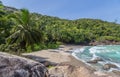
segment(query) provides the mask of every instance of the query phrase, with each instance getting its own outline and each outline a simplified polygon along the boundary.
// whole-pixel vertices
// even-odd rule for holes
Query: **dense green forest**
[[[90,42],[97,41],[103,41],[107,40],[110,41],[114,41],[119,42],[120,40],[120,24],[116,24],[115,22],[110,22],[104,21],[97,19],[81,19],[73,20],[61,19],[57,17],[47,16],[48,15],[43,15],[36,13],[31,13],[26,9],[17,9],[5,6],[0,1],[0,51],[24,52],[28,52],[43,49],[50,48],[54,48],[58,47],[58,45],[62,43],[69,44],[89,44]]]

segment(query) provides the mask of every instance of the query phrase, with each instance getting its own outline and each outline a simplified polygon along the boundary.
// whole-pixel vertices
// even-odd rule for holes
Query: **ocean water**
[[[108,63],[116,65],[118,68],[111,68],[110,71],[114,69],[119,70],[120,70],[120,45],[105,45],[103,46],[87,46],[82,48],[74,49],[72,55],[76,58],[83,61],[84,62],[89,65],[99,70],[103,70],[103,65]],[[99,61],[99,62],[95,64],[90,64],[86,62],[94,59],[97,57],[98,57],[102,59],[103,59],[103,61]]]

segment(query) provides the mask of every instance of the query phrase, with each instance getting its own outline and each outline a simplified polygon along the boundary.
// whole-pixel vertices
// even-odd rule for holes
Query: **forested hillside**
[[[90,42],[97,41],[106,41],[106,40],[110,41],[114,41],[119,42],[120,40],[120,24],[118,24],[111,22],[104,21],[97,19],[81,19],[73,20],[61,19],[57,17],[48,16],[39,14],[37,13],[31,13],[27,10],[26,9],[22,9],[18,10],[14,8],[3,6],[2,2],[1,4],[0,2],[0,50],[3,51],[9,51],[22,52],[26,51],[28,52],[30,51],[43,49],[48,48],[56,48],[60,43],[75,44],[89,44]]]

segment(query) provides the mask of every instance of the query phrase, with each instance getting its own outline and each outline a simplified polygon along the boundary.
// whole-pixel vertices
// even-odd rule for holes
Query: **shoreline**
[[[85,46],[77,45],[59,45],[61,46],[57,49],[53,49],[43,50],[35,52],[29,53],[24,53],[23,56],[28,56],[37,57],[33,59],[36,59],[34,60],[48,61],[53,63],[57,63],[59,65],[57,66],[66,65],[71,65],[75,67],[82,68],[84,69],[81,71],[81,74],[87,74],[90,75],[85,77],[109,77],[110,74],[110,77],[120,77],[116,75],[117,74],[107,72],[107,73],[97,71],[92,67],[82,61],[77,59],[73,56],[72,57],[71,50],[77,48],[81,48]],[[87,73],[84,72],[84,70],[87,70]]]

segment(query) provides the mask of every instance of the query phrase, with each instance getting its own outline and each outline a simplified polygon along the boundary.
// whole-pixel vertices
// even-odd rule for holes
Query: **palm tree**
[[[14,25],[11,32],[13,33],[7,38],[7,44],[10,44],[8,45],[13,44],[17,44],[17,46],[19,46],[23,49],[25,49],[29,46],[34,46],[32,45],[36,43],[40,43],[44,40],[42,38],[43,34],[42,30],[38,29],[37,30],[35,19],[32,18],[31,15],[27,9],[21,9],[21,11],[10,16],[15,21],[17,25],[15,27]]]

